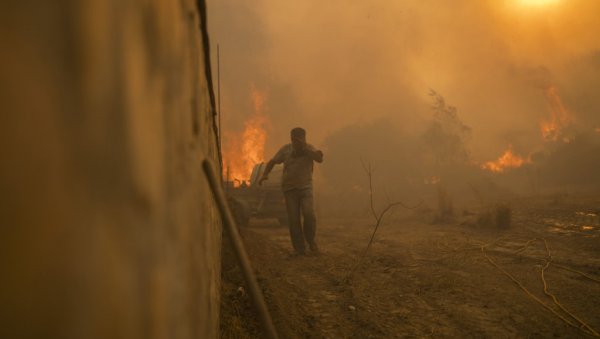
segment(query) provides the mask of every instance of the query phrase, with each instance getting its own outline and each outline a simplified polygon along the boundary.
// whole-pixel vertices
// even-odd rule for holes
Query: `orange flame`
[[[224,135],[226,143],[223,151],[224,169],[224,176],[230,181],[234,181],[234,186],[238,186],[244,181],[249,182],[253,168],[256,164],[264,161],[264,152],[267,134],[265,128],[268,122],[267,117],[263,114],[266,98],[265,93],[251,86],[251,94],[254,110],[253,115],[244,123],[244,131],[241,133],[235,133],[229,132]]]
[[[521,167],[524,163],[528,163],[529,159],[525,159],[515,154],[512,150],[512,146],[509,145],[509,147],[497,160],[493,161],[489,161],[481,165],[481,168],[492,172],[499,173],[509,169]]]
[[[549,103],[551,116],[550,116],[549,120],[542,121],[540,125],[543,139],[547,141],[557,141],[563,134],[563,130],[573,122],[573,117],[564,105],[555,87],[551,85],[546,91],[546,97]],[[569,139],[562,137],[564,141],[568,143]]]

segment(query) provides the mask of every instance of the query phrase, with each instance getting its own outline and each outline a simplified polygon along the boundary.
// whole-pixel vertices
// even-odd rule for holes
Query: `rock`
[[[348,309],[353,312],[357,311],[356,310],[355,306],[351,305],[347,307],[349,308]]]

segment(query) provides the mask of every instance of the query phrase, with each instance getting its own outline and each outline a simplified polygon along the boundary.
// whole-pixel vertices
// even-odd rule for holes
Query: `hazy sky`
[[[255,88],[265,93],[265,114],[269,119],[266,158],[288,139],[289,128],[303,125],[308,131],[309,141],[321,147],[330,134],[349,126],[364,124],[384,117],[404,132],[418,130],[430,116],[432,103],[427,94],[430,88],[441,94],[450,105],[456,106],[461,120],[473,129],[471,149],[473,157],[482,161],[496,158],[510,144],[523,153],[533,150],[541,144],[540,121],[550,115],[544,89],[553,84],[580,128],[600,127],[600,1],[592,0],[304,0],[254,0],[209,0],[208,7],[212,57],[216,75],[216,45],[220,45],[222,121],[225,130],[241,131],[243,124],[253,113],[251,91]]]

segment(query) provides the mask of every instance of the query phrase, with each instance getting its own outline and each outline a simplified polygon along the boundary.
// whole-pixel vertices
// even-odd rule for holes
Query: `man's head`
[[[295,150],[299,150],[299,151],[304,149],[306,145],[306,132],[303,128],[297,127],[292,129],[290,134],[291,138],[292,146],[293,146]]]

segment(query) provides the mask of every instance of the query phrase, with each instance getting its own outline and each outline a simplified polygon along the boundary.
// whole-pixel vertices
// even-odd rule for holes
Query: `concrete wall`
[[[0,2],[0,159],[0,338],[36,337],[41,338],[205,338],[218,337],[220,254],[220,223],[200,167],[204,157],[218,160],[207,56],[202,14],[203,1],[178,0],[6,0]]]

